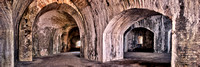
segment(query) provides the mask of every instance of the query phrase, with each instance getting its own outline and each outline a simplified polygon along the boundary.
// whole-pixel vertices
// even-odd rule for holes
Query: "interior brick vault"
[[[95,62],[99,62],[95,64],[101,64],[104,66],[110,65],[111,66],[116,64],[112,61],[120,62],[118,66],[129,63],[134,67],[134,63],[130,63],[138,58],[151,60],[147,62],[159,62],[168,63],[172,67],[200,67],[200,25],[199,21],[200,17],[200,0],[0,0],[0,67],[17,67],[19,63],[33,62],[35,58],[39,58],[46,57],[59,54],[65,55],[66,52],[69,53],[77,50],[80,51],[80,58],[87,60],[90,60],[90,63]],[[160,57],[160,61],[153,61]],[[80,67],[83,62],[80,62]],[[70,57],[67,54],[66,57]],[[69,58],[72,60],[74,58]],[[138,60],[135,62],[139,62]]]

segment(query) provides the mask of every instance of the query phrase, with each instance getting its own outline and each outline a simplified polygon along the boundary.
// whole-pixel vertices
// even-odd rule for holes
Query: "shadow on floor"
[[[29,62],[19,62],[14,66],[17,67],[170,67],[170,63],[153,63],[137,60],[124,59],[122,60],[114,61],[103,63],[95,61],[85,60],[87,59],[81,58],[79,57],[80,53],[81,52],[70,52],[66,53],[62,53],[50,56],[41,57],[35,58],[33,58],[33,61]]]

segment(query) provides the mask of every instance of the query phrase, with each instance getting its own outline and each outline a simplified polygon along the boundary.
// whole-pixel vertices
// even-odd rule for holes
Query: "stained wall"
[[[86,59],[102,61],[103,54],[102,50],[103,38],[103,33],[108,24],[110,24],[111,19],[112,19],[116,16],[122,12],[132,8],[139,8],[151,10],[162,14],[169,17],[172,21],[172,66],[189,66],[194,67],[199,65],[200,64],[199,60],[200,60],[199,54],[200,54],[199,46],[200,36],[199,10],[199,4],[200,2],[197,0],[122,0],[71,0],[73,1],[68,0],[62,2],[62,0],[58,0],[58,3],[66,3],[71,5],[79,13],[84,21],[82,27],[80,28],[84,31],[79,31],[84,33],[80,35],[82,40],[85,40],[81,43],[85,44],[83,50],[82,48],[82,53],[83,55]],[[19,22],[25,10],[31,3],[34,4],[33,7],[41,7],[38,11],[32,11],[35,12],[39,12],[41,8],[48,4],[53,3],[51,2],[56,2],[56,0],[38,0],[34,3],[30,0],[10,0],[6,1],[0,1],[1,9],[1,13],[0,11],[1,17],[1,38],[1,45],[0,43],[1,49],[1,58],[0,63],[1,61],[1,66],[5,66],[10,67],[14,66],[14,61],[12,58],[16,58],[18,57],[14,55],[14,51],[16,55],[17,55],[18,43],[18,32]],[[33,13],[35,17],[37,13]],[[34,21],[33,19],[30,21]],[[3,46],[4,48],[1,47]]]
[[[127,46],[131,47],[131,44],[133,47],[136,43],[137,44],[139,33],[144,36],[143,40],[144,42],[143,44],[148,46],[148,45],[153,48],[153,52],[158,53],[171,53],[171,35],[172,23],[170,19],[168,17],[160,15],[156,15],[154,16],[148,17],[135,23],[131,26],[130,27],[125,33],[124,31],[124,47],[127,47]],[[147,32],[143,31],[145,32],[140,31],[140,27],[141,28],[143,28],[149,30],[150,32]],[[126,48],[123,50],[125,50],[124,52],[128,51],[127,50]],[[128,48],[128,50],[132,50],[134,49],[130,49]],[[153,35],[151,35],[151,32],[152,32]],[[141,29],[142,30],[144,29]],[[137,32],[134,32],[135,31]],[[153,46],[150,46],[151,45]]]

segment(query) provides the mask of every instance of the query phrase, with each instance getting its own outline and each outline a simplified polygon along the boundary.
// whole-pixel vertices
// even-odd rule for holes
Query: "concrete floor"
[[[32,62],[18,62],[16,65],[16,67],[170,67],[170,63],[155,63],[143,62],[136,60],[138,61],[134,60],[126,59],[116,61],[112,61],[110,62],[104,63],[93,61],[88,60],[78,57],[80,53],[78,52],[69,52],[67,53],[61,53],[56,55],[48,56],[44,57],[34,58]]]

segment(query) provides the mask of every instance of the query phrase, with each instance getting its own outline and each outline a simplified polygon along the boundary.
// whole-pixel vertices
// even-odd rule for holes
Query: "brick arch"
[[[34,17],[30,19],[32,19],[35,21],[31,23],[33,24],[31,26],[33,31],[34,27],[35,29],[36,24],[38,21],[40,16],[41,16],[45,13],[52,10],[56,10],[63,11],[71,16],[72,16],[72,17],[75,21],[78,26],[78,27],[80,31],[80,37],[82,42],[80,43],[83,45],[84,41],[83,37],[85,37],[82,35],[86,34],[83,32],[85,31],[84,28],[83,22],[84,22],[81,15],[79,11],[77,11],[77,9],[71,6],[72,4],[69,5],[69,2],[61,2],[63,3],[56,2],[50,3],[52,2],[48,2],[44,4],[42,4],[44,5],[39,7],[37,6],[38,9],[32,13],[34,14],[38,14],[35,16],[31,14],[30,15],[30,16]],[[36,5],[33,3],[43,3],[41,2],[37,1],[39,2],[32,2],[27,9],[30,9],[30,6],[33,6],[33,4]],[[24,14],[27,13],[25,10]],[[32,59],[32,55],[31,57],[32,53],[30,56]],[[28,18],[29,20],[30,18],[30,17]],[[20,26],[20,21],[19,24]],[[82,50],[82,52],[81,55],[83,52]],[[80,46],[82,47],[84,46],[82,46]],[[31,61],[30,59],[29,61]]]
[[[159,13],[151,10],[145,9],[134,8],[126,10],[115,16],[114,17],[109,23],[105,29],[103,33],[103,62],[105,62],[109,61],[122,59],[124,58],[123,45],[123,39],[124,35],[123,35],[126,30],[133,24],[136,23],[136,22],[148,17],[156,15],[162,15]],[[174,54],[176,53],[171,53]],[[173,49],[172,50],[173,52]]]
[[[80,34],[80,35],[85,32],[84,31],[83,27],[84,29],[83,24],[83,20],[80,14],[79,15],[79,11],[78,13],[74,8],[69,5],[65,4],[66,3],[59,4],[56,2],[49,4],[44,7],[40,10],[35,18],[35,20],[33,24],[33,26],[37,23],[40,16],[47,12],[52,10],[56,10],[63,11],[67,13],[74,18],[78,26],[81,33]]]
[[[66,34],[62,33],[62,36],[64,37],[60,37],[64,39],[64,41],[68,43],[68,44],[71,44],[69,45],[67,45],[67,47],[71,47],[70,46],[72,44],[68,42],[70,42],[70,35],[69,34],[71,33],[72,29],[77,28],[79,27],[76,26],[71,26],[67,28],[66,27],[65,32],[68,32]],[[67,50],[63,50],[63,52],[69,51],[69,49]]]
[[[64,11],[65,12],[71,16],[72,16],[72,17],[75,21],[78,27],[80,32],[81,43],[83,46],[84,40],[82,38],[85,33],[83,32],[85,31],[83,25],[84,27],[83,22],[84,22],[80,14],[79,15],[79,11],[78,13],[74,8],[69,5],[64,3],[60,3],[60,4],[56,2],[49,4],[43,7],[38,13],[35,18],[35,20],[33,24],[33,31],[35,27],[38,22],[40,16],[41,16],[45,13],[52,10]]]
[[[141,35],[144,35],[145,40],[147,35],[148,36],[149,35],[148,34],[144,34],[148,32],[149,34],[150,36],[149,37],[151,37],[151,40],[152,42],[148,42],[148,45],[146,44],[145,45],[146,48],[147,46],[152,49],[153,49],[153,50],[147,51],[150,49],[146,50],[142,50],[141,52],[154,52],[154,45],[156,44],[152,41],[154,41],[155,37],[154,39],[154,32],[152,30],[145,27],[140,26],[136,27],[134,26],[130,26],[132,27],[128,29],[124,34],[124,41],[123,39],[124,48],[123,46],[124,50],[123,48],[124,52],[130,52],[128,51],[133,52],[131,51],[135,52],[138,52],[136,51],[138,50],[134,51],[135,50],[128,47],[129,46],[131,45],[128,45],[129,41],[128,43],[129,39],[127,38],[132,38],[131,41],[135,41],[133,42],[134,46],[136,43],[134,42],[138,42],[137,43],[139,42],[135,40],[136,39],[133,37],[137,36],[135,32],[140,33],[137,31],[142,30],[144,32],[145,30],[145,33]],[[146,43],[148,41],[144,40],[145,41],[142,41]],[[130,36],[128,35],[132,35],[132,37]],[[132,34],[133,32],[134,34],[135,35]],[[132,40],[133,38],[134,40]],[[138,51],[140,52],[140,50]]]
[[[133,24],[131,26],[124,34],[125,37],[127,32],[132,32],[129,30],[132,30],[136,28],[144,28],[154,33],[154,52],[159,53],[171,53],[171,51],[170,46],[172,45],[169,45],[171,43],[169,43],[171,41],[171,37],[168,37],[168,35],[172,35],[169,33],[171,33],[170,31],[172,28],[172,23],[170,18],[169,20],[169,17],[161,15],[152,15],[154,16],[144,18],[143,20],[136,22]],[[158,47],[161,46],[166,46],[168,44],[169,47],[170,48],[166,47]],[[164,42],[160,42],[159,40],[160,39]],[[163,35],[166,37],[162,38],[162,36]],[[160,29],[162,28],[162,30],[158,30]],[[169,42],[167,42],[168,40]],[[147,21],[144,21],[145,20]],[[163,44],[160,44],[161,43]]]
[[[37,8],[40,10],[44,7],[52,3],[56,3],[63,4],[63,3],[67,4],[71,6],[75,9],[77,9],[75,5],[73,5],[73,3],[69,0],[35,0]]]

